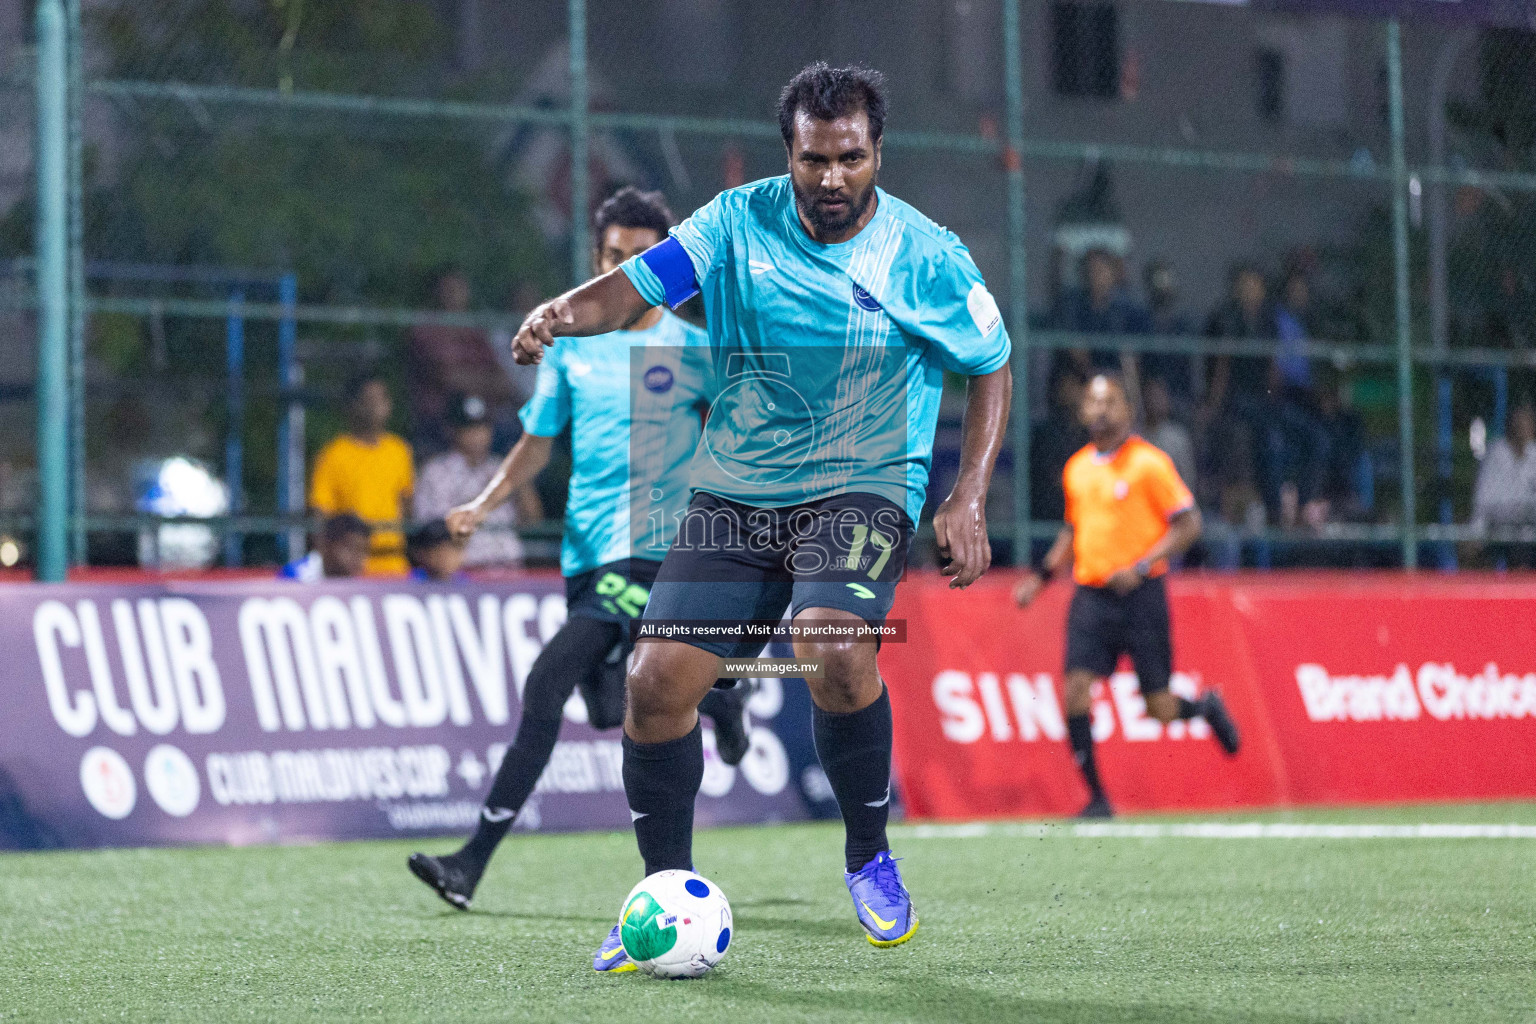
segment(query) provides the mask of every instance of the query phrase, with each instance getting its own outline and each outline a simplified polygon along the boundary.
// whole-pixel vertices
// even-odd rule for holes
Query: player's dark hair
[[[343,392],[343,399],[346,406],[351,407],[359,398],[367,385],[376,381],[387,383],[381,371],[375,368],[368,368],[356,373],[347,379]]]
[[[452,535],[444,519],[438,518],[419,525],[409,536],[407,542],[407,551],[408,555],[426,551],[452,541]]]
[[[887,111],[887,102],[884,92],[884,77],[879,71],[859,65],[833,69],[822,60],[807,66],[794,76],[781,92],[777,117],[786,147],[792,143],[794,119],[798,111],[804,110],[818,120],[829,121],[862,110],[866,113],[872,139],[877,142],[881,139]]]
[[[674,222],[672,213],[660,191],[645,192],[633,186],[624,186],[600,205],[593,217],[593,245],[600,248],[607,229],[614,226],[622,228],[654,230],[663,239]]]
[[[353,513],[342,513],[328,517],[324,522],[321,533],[327,543],[335,543],[352,536],[370,537],[373,529],[363,520]]]

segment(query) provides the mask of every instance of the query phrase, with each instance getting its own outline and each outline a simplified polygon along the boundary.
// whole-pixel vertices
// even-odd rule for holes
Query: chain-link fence
[[[529,305],[591,272],[585,212],[623,182],[661,189],[681,216],[727,187],[784,170],[773,108],[779,87],[808,60],[864,61],[887,72],[892,100],[881,183],[962,236],[1000,301],[1015,342],[1016,408],[989,511],[999,555],[1017,562],[1057,529],[1060,465],[1084,440],[1073,406],[1085,375],[1100,367],[1126,372],[1147,435],[1175,455],[1206,511],[1207,537],[1195,558],[1207,565],[1515,564],[1530,558],[1535,499],[1527,412],[1536,307],[1536,36],[1512,6],[1464,4],[1450,20],[1419,19],[1419,3],[1020,0],[540,2],[536,4],[179,0],[153,5],[43,1],[17,32],[17,53],[37,54],[5,95],[9,136],[37,138],[3,225],[5,326],[16,368],[0,416],[12,452],[60,450],[30,435],[34,315],[59,256],[35,245],[37,157],[54,145],[69,168],[62,199],[80,240],[63,246],[67,386],[40,422],[66,426],[63,482],[43,464],[44,522],[69,526],[74,561],[124,562],[143,557],[147,478],[174,455],[200,461],[226,488],[219,557],[231,565],[285,559],[302,544],[305,475],[318,446],[342,428],[343,383],[365,366],[384,366],[397,404],[395,424],[424,458],[442,446],[441,403],[456,381],[431,356],[487,342],[496,353]],[[0,477],[14,535],[29,543],[35,487],[19,454]],[[934,499],[954,477],[963,389],[957,381],[935,443]],[[56,127],[34,132],[31,86],[72,73],[71,52],[83,55]],[[507,441],[528,380],[503,357],[493,391]],[[564,484],[557,464],[542,487],[547,512],[559,510]],[[69,47],[50,51],[45,12],[57,6]],[[1349,16],[1364,7],[1400,9],[1402,22]]]

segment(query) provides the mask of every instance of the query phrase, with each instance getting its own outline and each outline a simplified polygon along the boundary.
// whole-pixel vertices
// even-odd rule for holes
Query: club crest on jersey
[[[643,380],[644,386],[653,393],[665,393],[673,387],[674,381],[674,376],[671,370],[665,366],[658,365],[649,368],[644,372]]]
[[[855,303],[861,308],[867,311],[873,312],[881,310],[881,305],[871,294],[855,282],[852,286],[852,292]]]

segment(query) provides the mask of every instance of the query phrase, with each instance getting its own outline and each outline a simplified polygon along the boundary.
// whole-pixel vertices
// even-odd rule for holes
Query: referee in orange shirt
[[[1067,521],[1043,562],[1044,574],[1032,571],[1015,587],[1014,598],[1020,608],[1028,605],[1071,554],[1076,586],[1068,614],[1065,670],[1068,733],[1074,756],[1091,793],[1081,817],[1110,817],[1113,813],[1096,771],[1091,724],[1091,690],[1094,682],[1112,674],[1122,654],[1129,654],[1150,714],[1162,723],[1203,716],[1227,754],[1238,752],[1240,735],[1218,693],[1209,692],[1193,702],[1170,692],[1172,649],[1164,575],[1169,557],[1184,553],[1201,533],[1201,518],[1192,496],[1167,454],[1131,432],[1132,412],[1122,381],[1107,374],[1093,377],[1085,392],[1081,414],[1091,442],[1068,460],[1063,475]]]

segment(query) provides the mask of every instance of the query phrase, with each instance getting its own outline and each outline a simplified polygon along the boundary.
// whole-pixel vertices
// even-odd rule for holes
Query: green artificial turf
[[[0,1021],[175,1020],[655,1021],[1042,1022],[1536,1021],[1536,839],[1350,839],[1075,838],[1069,833],[923,837],[907,826],[892,831],[923,925],[906,946],[878,951],[863,941],[841,881],[840,828],[812,825],[712,831],[698,836],[698,867],[721,884],[734,904],[737,937],[721,968],[700,981],[661,982],[637,974],[598,976],[589,962],[639,871],[630,835],[515,836],[503,846],[467,915],[438,902],[403,866],[410,849],[448,850],[447,841],[357,843],[283,848],[138,850],[0,855]],[[1536,806],[1507,804],[1228,817],[1220,820],[1536,823]]]

